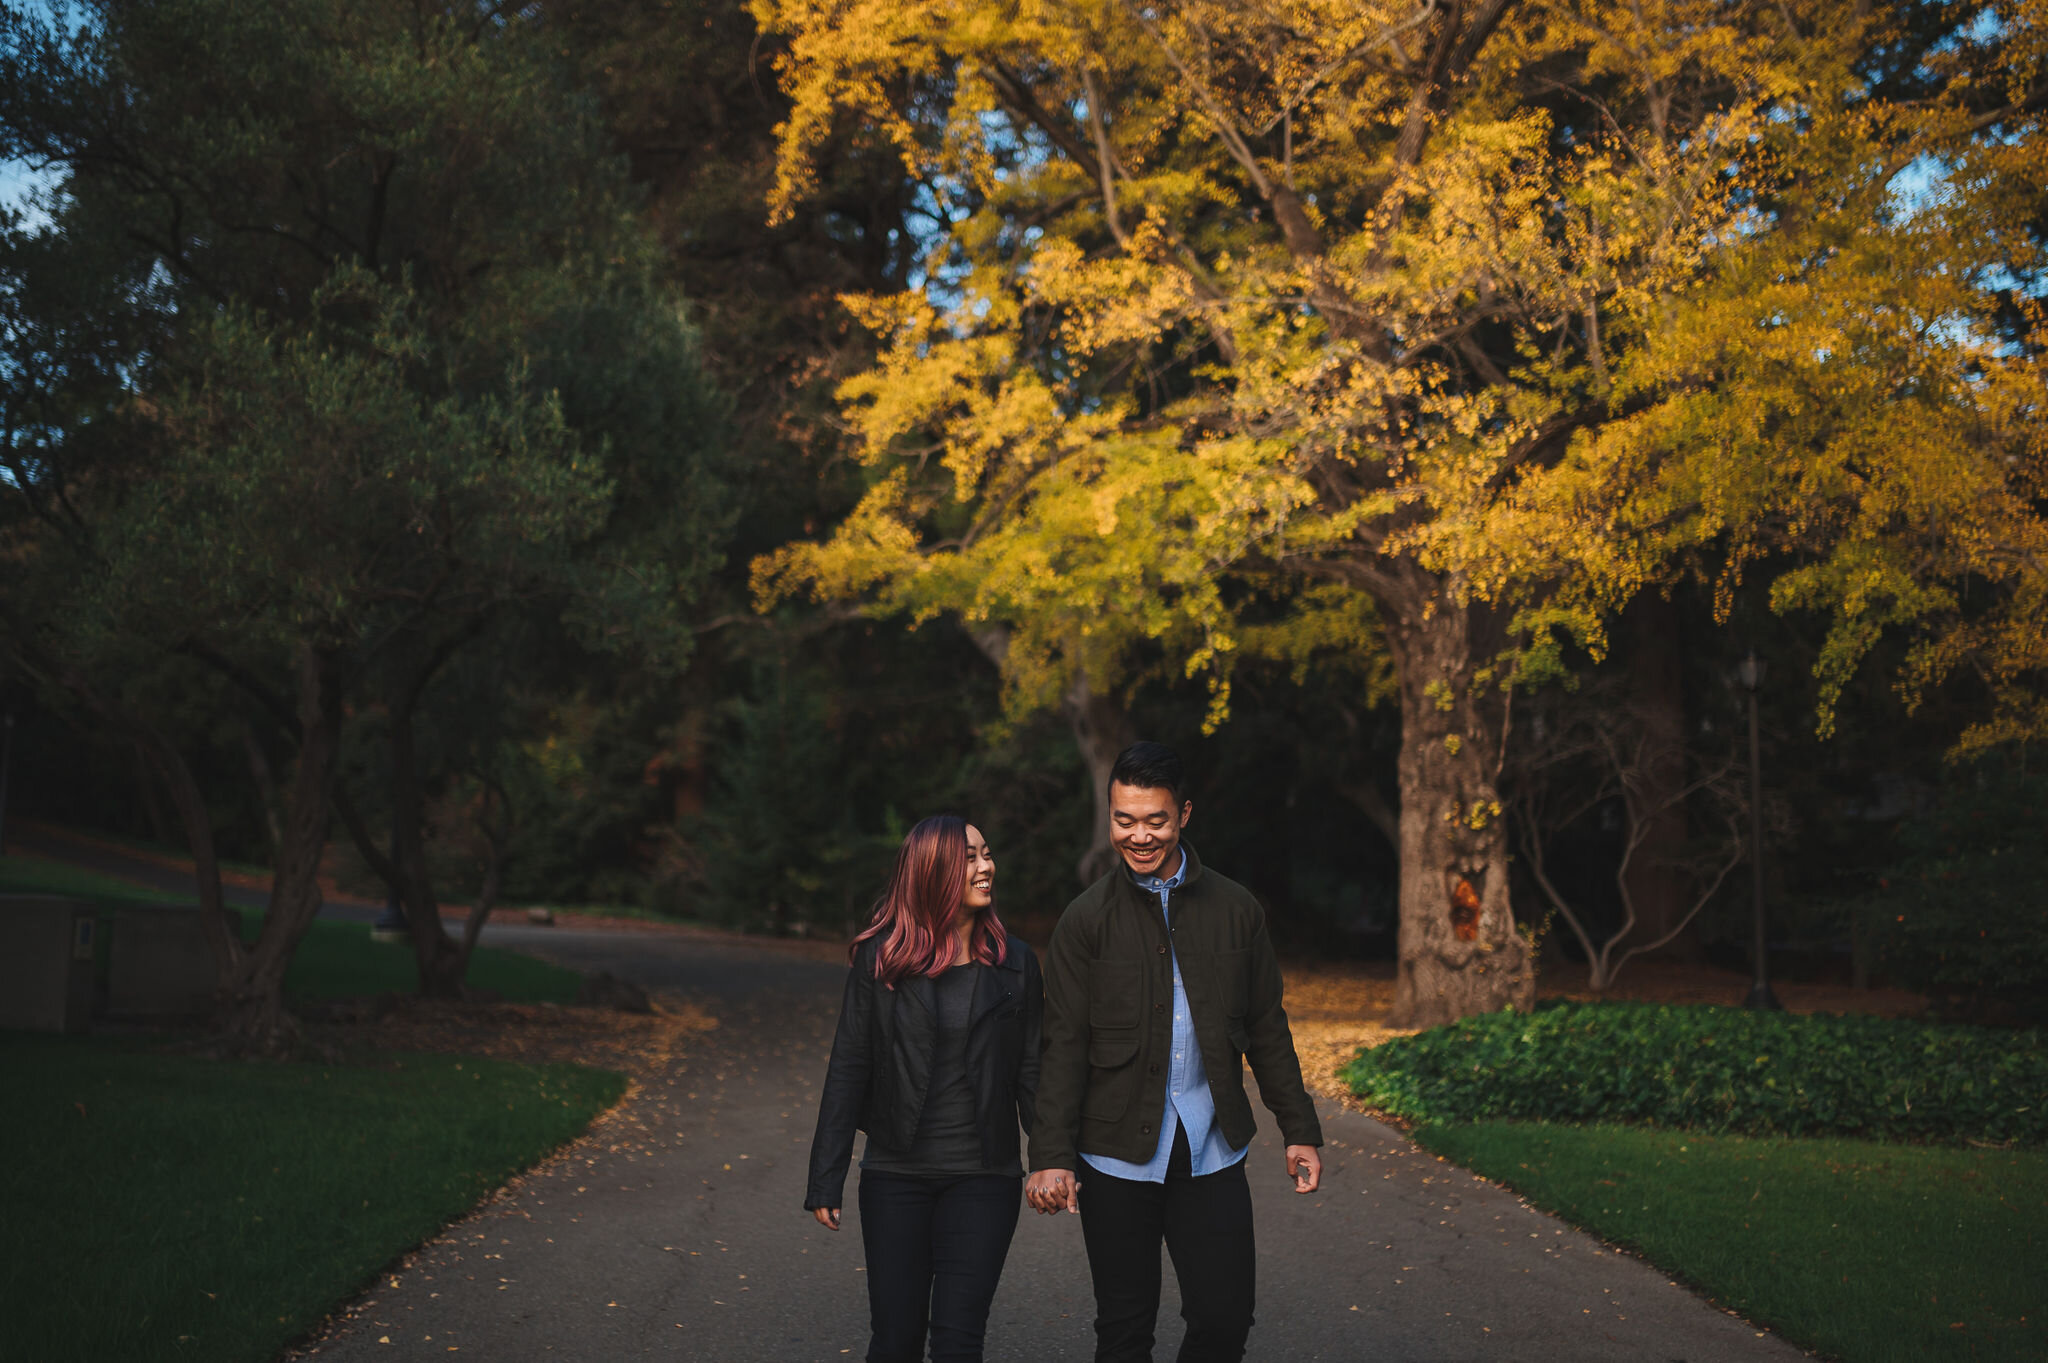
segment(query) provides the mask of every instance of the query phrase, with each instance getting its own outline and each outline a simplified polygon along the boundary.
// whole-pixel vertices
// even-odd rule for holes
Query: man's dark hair
[[[1176,806],[1182,803],[1186,781],[1184,768],[1178,753],[1163,744],[1149,741],[1139,741],[1125,748],[1116,758],[1109,777],[1109,785],[1120,783],[1139,788],[1170,790]]]

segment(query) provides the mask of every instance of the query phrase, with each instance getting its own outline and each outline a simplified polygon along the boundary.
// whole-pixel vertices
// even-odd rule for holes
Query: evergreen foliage
[[[1526,1014],[1508,1012],[1475,1017],[1363,1050],[1342,1073],[1355,1094],[1377,1108],[1418,1121],[1460,1121],[1503,1118],[1569,1122],[1618,1122],[1747,1135],[1830,1135],[1925,1141],[2048,1142],[2048,1053],[2038,1032],[2009,1032],[1848,1015],[1796,1015],[1721,1007],[1552,1002]]]
[[[2048,779],[1993,770],[1959,770],[1931,810],[1903,819],[1896,841],[1900,857],[1879,879],[1877,893],[1854,909],[1868,922],[1885,968],[1895,979],[1943,999],[1945,1006],[1967,1014],[2006,1013],[2038,1021],[2048,1017],[2048,839]]]

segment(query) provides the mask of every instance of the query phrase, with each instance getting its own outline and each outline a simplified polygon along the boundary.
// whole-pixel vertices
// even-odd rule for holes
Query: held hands
[[[1052,1214],[1061,1211],[1078,1212],[1078,1192],[1080,1184],[1069,1170],[1045,1169],[1032,1173],[1025,1182],[1024,1195],[1029,1205],[1042,1214]],[[1319,1151],[1313,1145],[1286,1146],[1285,1157],[1288,1176],[1294,1181],[1296,1194],[1312,1193],[1320,1187],[1322,1167]]]
[[[1041,1169],[1031,1174],[1025,1183],[1024,1196],[1029,1205],[1042,1214],[1053,1214],[1063,1210],[1077,1213],[1079,1183],[1070,1169]]]
[[[840,1229],[840,1208],[817,1208],[814,1212],[814,1216],[818,1223],[830,1230],[836,1231]]]

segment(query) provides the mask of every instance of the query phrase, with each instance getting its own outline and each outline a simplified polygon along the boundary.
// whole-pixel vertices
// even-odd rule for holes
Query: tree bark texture
[[[419,769],[411,704],[396,708],[391,718],[390,745],[394,828],[398,857],[395,887],[402,903],[415,956],[421,996],[433,998],[460,998],[468,953],[444,928],[426,859],[424,794]]]
[[[251,723],[244,716],[239,725],[240,736],[263,814],[266,833],[274,856],[282,839],[282,833],[278,818],[278,796],[269,760]]]
[[[1078,673],[1062,699],[1062,711],[1069,724],[1090,783],[1094,815],[1090,842],[1075,866],[1081,885],[1090,885],[1110,869],[1116,857],[1109,836],[1110,811],[1107,786],[1116,757],[1136,739],[1128,714],[1114,697],[1093,689],[1085,673]]]
[[[214,844],[210,812],[191,769],[175,746],[158,733],[138,742],[137,753],[171,794],[193,861],[196,892],[202,913],[201,923],[215,966],[216,989],[224,992],[232,987],[243,964],[244,950],[237,934],[231,932],[226,919],[217,851]]]
[[[341,729],[338,665],[330,653],[305,644],[299,661],[298,759],[286,803],[269,902],[257,942],[244,959],[231,988],[225,992],[220,1022],[223,1035],[236,1049],[261,1054],[288,1053],[295,1043],[298,1029],[283,1007],[282,986],[288,966],[323,902],[318,876],[329,829],[331,788]]]
[[[159,757],[155,750],[157,745],[148,739],[137,739],[134,749],[134,782],[153,840],[164,847],[175,846],[176,840],[157,793],[156,782],[158,775]]]
[[[1534,954],[1514,923],[1510,900],[1509,845],[1496,784],[1505,720],[1498,691],[1474,687],[1474,671],[1491,660],[1492,648],[1477,646],[1485,623],[1439,588],[1423,607],[1390,624],[1389,639],[1399,668],[1403,726],[1400,768],[1399,846],[1400,858],[1398,975],[1390,1025],[1422,1028],[1505,1007],[1528,1008],[1535,1002]]]

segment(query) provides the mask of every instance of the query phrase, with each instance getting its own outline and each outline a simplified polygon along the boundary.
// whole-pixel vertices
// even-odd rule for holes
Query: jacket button
[[[1150,1135],[1152,1132],[1152,1128],[1150,1124],[1141,1125],[1141,1135]]]
[[[1160,1072],[1160,1066],[1156,1063],[1149,1065],[1149,1073],[1156,1075]]]
[[[1166,954],[1167,948],[1163,943],[1156,948],[1157,954]]]
[[[1163,1003],[1155,1003],[1154,1008],[1155,1013],[1163,1013],[1164,1009]]]

